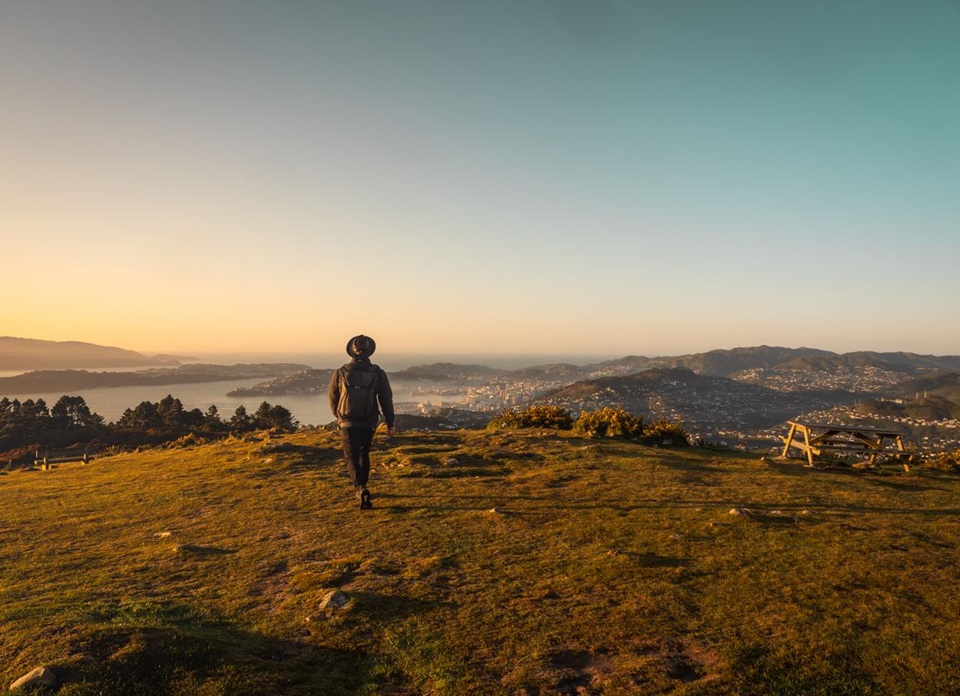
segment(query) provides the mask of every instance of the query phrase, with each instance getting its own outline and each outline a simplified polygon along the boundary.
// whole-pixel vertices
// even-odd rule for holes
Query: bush
[[[960,471],[960,450],[954,450],[954,451],[941,454],[925,463],[925,467],[937,470],[951,472],[956,472]]]
[[[575,432],[591,437],[614,437],[637,438],[642,437],[644,430],[643,419],[632,415],[620,406],[615,407],[605,407],[592,412],[582,411],[574,426]]]
[[[643,441],[648,444],[680,446],[690,446],[690,439],[688,433],[681,427],[680,423],[667,420],[668,419],[660,419],[644,428]]]
[[[645,425],[642,418],[633,415],[620,406],[605,407],[592,412],[582,411],[574,426],[574,431],[589,437],[615,437],[636,439],[645,444],[658,445],[689,446],[690,442],[689,436],[679,423],[660,418],[651,424]]]
[[[569,411],[559,406],[535,406],[520,410],[510,409],[492,419],[487,427],[493,429],[544,428],[562,430],[568,430],[572,428],[574,423],[573,418]]]

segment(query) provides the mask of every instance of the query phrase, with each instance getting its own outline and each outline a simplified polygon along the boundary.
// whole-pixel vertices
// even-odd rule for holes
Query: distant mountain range
[[[841,354],[810,348],[791,348],[760,346],[722,350],[715,350],[704,353],[667,357],[648,358],[632,356],[599,364],[601,366],[616,367],[625,366],[632,370],[659,367],[676,367],[687,368],[699,374],[726,377],[733,377],[746,370],[753,370],[838,372],[847,369],[877,368],[912,376],[960,370],[960,356],[937,356],[900,352],[854,352]]]
[[[531,366],[513,370],[502,370],[479,365],[462,365],[447,363],[415,366],[394,373],[398,378],[443,381],[481,380],[499,376],[532,380],[575,381],[627,375],[654,369],[687,369],[698,375],[728,378],[761,385],[780,391],[801,390],[818,387],[810,384],[829,380],[832,388],[854,391],[872,391],[905,381],[960,371],[960,356],[937,356],[906,353],[856,352],[841,354],[815,349],[760,346],[665,357],[628,356],[593,364],[579,365],[564,363]],[[806,380],[799,375],[808,375]]]
[[[720,420],[729,426],[763,428],[804,412],[860,403],[879,412],[903,412],[906,407],[890,405],[922,394],[948,403],[926,401],[923,412],[956,413],[951,404],[960,404],[960,356],[937,356],[900,352],[856,352],[841,354],[815,349],[759,346],[667,357],[630,356],[586,365],[565,363],[536,365],[513,370],[442,362],[389,372],[391,380],[416,381],[455,389],[496,385],[491,392],[514,397],[513,403],[551,403],[579,409],[618,404],[639,414],[682,418],[688,425],[705,427]],[[46,369],[0,380],[0,392],[21,393],[72,391],[112,386],[185,383],[261,377],[265,382],[230,392],[231,396],[303,394],[325,392],[332,370],[292,364],[263,365],[192,365],[118,373]],[[111,367],[150,364],[154,359],[132,351],[74,342],[60,343],[0,337],[0,369],[19,369],[45,362],[56,364],[87,362]],[[177,356],[163,356],[163,360],[178,360]]]
[[[482,379],[497,375],[509,375],[520,378],[577,379],[632,373],[655,368],[685,368],[702,375],[737,378],[742,372],[804,372],[837,373],[868,368],[904,375],[903,379],[927,377],[938,373],[960,371],[960,356],[938,356],[899,352],[855,352],[840,354],[818,349],[763,346],[713,350],[703,353],[656,357],[630,356],[593,364],[577,365],[566,363],[529,366],[515,370],[503,370],[480,365],[463,365],[446,362],[411,367],[396,373],[406,379],[443,380]],[[0,371],[168,366],[197,361],[191,356],[163,355],[148,356],[131,350],[75,341],[60,342],[0,336]]]
[[[130,350],[75,341],[58,342],[14,337],[0,337],[0,370],[6,371],[19,370],[109,368],[170,365],[175,366],[195,359],[185,356],[161,355],[149,356]]]

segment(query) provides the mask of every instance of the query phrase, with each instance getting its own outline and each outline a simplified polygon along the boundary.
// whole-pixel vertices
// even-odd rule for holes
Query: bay
[[[230,397],[226,393],[237,388],[251,387],[263,381],[262,379],[167,385],[106,388],[83,390],[68,395],[82,397],[91,410],[110,422],[115,422],[127,408],[134,408],[143,401],[157,402],[169,395],[179,399],[187,411],[197,408],[204,412],[212,405],[216,405],[221,417],[227,420],[241,404],[249,413],[253,413],[263,401],[284,406],[303,425],[323,425],[335,420],[329,408],[326,393]],[[390,380],[398,412],[414,412],[420,410],[414,405],[419,403],[444,404],[462,403],[466,397],[458,394],[414,393],[421,383],[404,380]],[[23,393],[3,395],[11,399],[43,399],[51,408],[64,393]]]

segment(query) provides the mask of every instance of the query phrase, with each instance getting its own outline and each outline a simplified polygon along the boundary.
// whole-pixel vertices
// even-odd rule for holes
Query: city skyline
[[[960,6],[947,0],[904,4],[857,2],[675,2],[390,3],[114,2],[88,0],[47,4],[8,0],[0,9],[0,152],[0,214],[8,297],[0,309],[0,334],[48,340],[75,340],[152,352],[336,352],[355,333],[372,334],[383,352],[674,355],[757,345],[958,355],[960,278],[953,268],[960,249],[960,95],[952,86],[960,55]]]

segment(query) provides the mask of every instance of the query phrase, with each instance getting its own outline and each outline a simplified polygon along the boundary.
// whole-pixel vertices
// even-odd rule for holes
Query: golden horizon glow
[[[808,3],[782,7],[775,17],[762,2],[732,12],[709,3],[692,8],[641,3],[593,8],[590,33],[565,6],[429,3],[374,18],[358,3],[238,4],[229,23],[203,3],[116,3],[91,13],[88,3],[12,3],[0,24],[0,153],[0,234],[6,297],[0,305],[0,333],[50,340],[77,340],[146,350],[284,352],[337,350],[346,337],[362,331],[400,352],[668,355],[756,344],[957,355],[960,196],[960,102],[952,67],[960,63],[955,19],[946,7],[843,4],[829,23]],[[809,45],[830,47],[829,60],[811,60]]]

